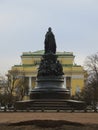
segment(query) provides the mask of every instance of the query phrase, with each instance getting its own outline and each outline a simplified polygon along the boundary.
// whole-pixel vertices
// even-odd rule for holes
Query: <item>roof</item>
[[[22,56],[33,56],[34,55],[39,56],[44,54],[44,50],[37,50],[39,51],[31,52],[32,51],[28,52],[23,52]],[[65,52],[57,52],[55,53],[59,56],[73,56],[73,52],[69,52],[63,51]]]

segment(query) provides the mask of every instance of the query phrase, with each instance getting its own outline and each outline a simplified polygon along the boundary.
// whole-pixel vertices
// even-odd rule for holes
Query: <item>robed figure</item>
[[[56,52],[56,46],[55,37],[53,33],[52,32],[51,28],[49,26],[48,31],[45,36],[45,42],[44,40],[45,48],[45,55],[47,53],[51,53],[55,54]]]

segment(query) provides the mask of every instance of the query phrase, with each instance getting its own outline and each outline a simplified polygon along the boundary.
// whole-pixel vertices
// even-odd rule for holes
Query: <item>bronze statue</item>
[[[44,40],[45,48],[45,55],[47,53],[51,53],[55,54],[56,52],[56,44],[54,35],[51,30],[52,30],[49,26],[48,31],[45,36],[45,42]]]
[[[45,36],[45,43],[44,41],[45,47],[45,54],[43,55],[38,69],[38,73],[37,77],[44,76],[62,76],[64,74],[63,71],[62,65],[61,65],[57,59],[58,56],[54,53],[56,53],[56,44],[54,34],[52,32],[50,26],[48,30],[48,31]]]

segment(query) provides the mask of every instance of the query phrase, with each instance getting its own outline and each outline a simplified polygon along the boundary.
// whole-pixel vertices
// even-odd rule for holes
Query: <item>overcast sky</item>
[[[58,51],[62,51],[73,52],[76,57],[75,58],[75,62],[78,64],[83,65],[84,59],[85,61],[86,56],[96,53],[98,50],[98,0],[0,0],[0,73],[4,75],[13,65],[22,63],[21,62],[21,58],[20,57],[23,52],[27,52],[31,51],[42,50],[44,47],[44,42],[45,34],[49,26],[50,27],[51,27],[56,39],[57,49]]]

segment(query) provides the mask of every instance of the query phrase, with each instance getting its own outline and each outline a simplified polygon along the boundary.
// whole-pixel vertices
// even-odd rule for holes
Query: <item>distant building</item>
[[[83,89],[85,82],[86,78],[85,76],[85,72],[82,66],[81,65],[77,65],[74,63],[74,59],[75,57],[72,52],[57,52],[56,54],[58,55],[58,59],[62,65],[63,66],[64,78],[64,83],[67,88],[70,89],[71,93],[71,95],[75,95],[76,93],[81,91]],[[16,65],[12,66],[11,70],[8,72],[15,70],[19,71],[18,72],[17,76],[20,77],[25,76],[26,81],[30,91],[34,86],[35,88],[36,83],[36,79],[37,73],[41,58],[44,53],[44,51],[40,50],[42,51],[30,52],[23,52],[23,54],[21,56],[21,60],[22,64],[20,65]]]

